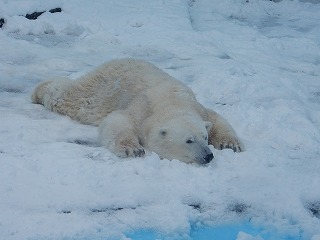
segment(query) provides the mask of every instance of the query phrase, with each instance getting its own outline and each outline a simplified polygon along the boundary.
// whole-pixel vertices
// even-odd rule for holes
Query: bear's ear
[[[210,122],[205,122],[205,126],[208,133],[209,132],[212,126],[212,123]]]
[[[167,134],[167,130],[165,129],[160,129],[159,134],[160,136],[164,138]]]

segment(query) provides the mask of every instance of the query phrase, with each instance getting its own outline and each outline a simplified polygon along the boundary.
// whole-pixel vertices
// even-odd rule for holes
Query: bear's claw
[[[220,150],[227,149],[231,149],[235,152],[242,152],[243,150],[243,148],[239,145],[241,144],[235,143],[222,143],[224,144],[220,144]]]
[[[141,149],[137,149],[133,151],[135,157],[141,157],[145,155],[145,151],[142,147]]]
[[[123,145],[118,148],[120,150],[115,152],[117,156],[125,158],[128,157],[143,157],[145,154],[145,150],[140,146],[123,146]]]

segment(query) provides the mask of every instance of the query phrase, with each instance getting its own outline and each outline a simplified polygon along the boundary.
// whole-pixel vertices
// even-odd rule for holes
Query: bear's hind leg
[[[69,91],[72,87],[73,82],[67,78],[57,78],[59,79],[50,80],[39,84],[34,91],[31,97],[33,103],[45,105],[44,106],[48,109],[54,112],[60,113],[61,114],[70,116],[72,119],[77,113],[79,108],[77,99],[73,98],[72,101],[66,101]]]
[[[32,101],[32,103],[38,104],[42,104],[43,106],[43,100],[47,86],[53,81],[45,81],[47,82],[43,82],[38,85],[34,91],[31,97]]]
[[[114,111],[107,116],[102,122],[99,127],[99,141],[101,145],[107,148],[116,155],[120,157],[140,157],[144,156],[145,152],[143,148],[140,144],[138,139],[138,135],[136,131],[133,123],[129,116],[123,111]]]

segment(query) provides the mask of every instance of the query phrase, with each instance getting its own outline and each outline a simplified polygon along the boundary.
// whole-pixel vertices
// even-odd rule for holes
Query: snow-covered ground
[[[189,239],[192,227],[213,226],[246,222],[285,235],[305,239],[320,240],[320,6],[319,1],[217,0],[121,0],[117,1],[51,0],[0,0],[0,17],[6,21],[0,32],[0,240],[47,239],[126,239],[130,233],[143,229],[153,230],[162,236],[172,239]],[[53,76],[68,76],[74,79],[106,61],[124,56],[148,60],[191,87],[202,104],[219,112],[233,125],[246,147],[246,152],[237,154],[229,150],[214,150],[215,158],[208,166],[189,165],[176,160],[160,160],[156,154],[149,152],[145,158],[120,159],[96,144],[97,131],[95,127],[82,125],[66,117],[45,110],[43,106],[31,104],[30,95],[36,84]],[[23,15],[52,9],[61,6],[62,12],[53,13],[45,12],[35,20],[28,20]],[[237,239],[263,239],[240,232]]]

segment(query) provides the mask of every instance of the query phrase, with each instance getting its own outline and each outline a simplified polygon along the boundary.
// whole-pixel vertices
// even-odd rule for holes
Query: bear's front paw
[[[142,157],[145,155],[145,151],[141,145],[137,144],[128,144],[126,145],[122,144],[118,144],[120,145],[116,146],[113,152],[118,156],[123,158],[130,157]]]
[[[240,144],[234,143],[228,142],[230,143],[221,143],[220,146],[220,150],[227,149],[231,149],[235,152],[242,152],[243,150],[241,146],[238,145]]]
[[[214,144],[214,147],[221,150],[226,149],[231,149],[235,152],[243,152],[244,150],[243,144],[241,143],[239,139],[233,136],[228,136],[230,137],[224,137],[218,141]]]

